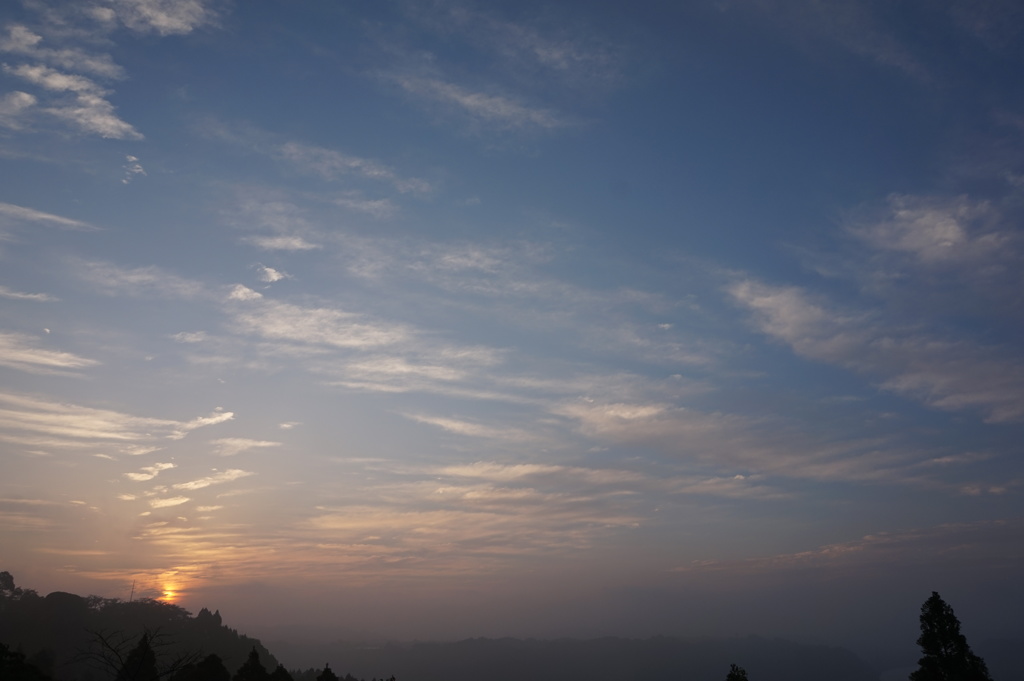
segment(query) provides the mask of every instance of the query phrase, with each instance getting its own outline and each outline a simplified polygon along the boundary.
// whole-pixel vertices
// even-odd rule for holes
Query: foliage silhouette
[[[339,677],[330,669],[329,664],[325,664],[324,670],[316,677],[316,681],[339,681]]]
[[[232,681],[268,681],[270,676],[260,661],[258,651],[253,647],[246,662],[241,666],[232,678]]]
[[[730,664],[730,670],[726,678],[726,681],[748,681],[747,673],[745,669],[734,664]]]
[[[171,677],[171,681],[230,681],[231,675],[218,654],[211,653],[197,663],[188,664],[180,669]]]
[[[960,629],[960,623],[953,610],[934,590],[922,606],[920,617],[921,634],[917,641],[924,655],[919,660],[919,668],[910,675],[910,681],[992,681],[985,662],[972,651]]]
[[[117,674],[116,681],[159,681],[160,675],[157,670],[156,656],[149,642],[149,633],[144,633],[140,638],[138,643],[128,654]]]
[[[26,660],[25,655],[17,651],[12,651],[4,644],[0,642],[0,679],[7,681],[49,681],[50,677],[37,667]]]
[[[292,676],[282,664],[278,664],[274,671],[270,673],[269,677],[270,681],[294,681]]]

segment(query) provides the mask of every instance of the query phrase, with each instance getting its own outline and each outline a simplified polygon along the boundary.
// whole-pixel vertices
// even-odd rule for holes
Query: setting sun
[[[178,599],[179,587],[173,584],[165,584],[162,589],[162,594],[159,600],[172,604],[176,603]]]

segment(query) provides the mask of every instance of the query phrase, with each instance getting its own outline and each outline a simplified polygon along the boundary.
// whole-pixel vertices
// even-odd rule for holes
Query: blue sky
[[[388,636],[770,634],[834,641],[915,637],[917,607],[935,589],[981,634],[1020,633],[1024,390],[1022,335],[1024,154],[1023,17],[1015,2],[816,2],[811,0],[671,3],[121,0],[73,3],[22,0],[0,10],[0,560],[22,585],[42,590],[161,596],[190,608],[219,607],[234,627],[347,622]]]

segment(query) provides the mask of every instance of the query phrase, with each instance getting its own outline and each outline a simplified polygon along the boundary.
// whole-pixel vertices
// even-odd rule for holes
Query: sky
[[[1024,11],[1015,0],[694,0],[690,2],[387,0],[17,0],[0,7],[0,564],[26,589],[165,599],[193,611],[218,608],[230,626],[252,633],[289,626],[418,639],[500,636],[775,635],[810,641],[913,644],[920,605],[936,589],[953,605],[970,638],[1023,634],[1024,426]]]

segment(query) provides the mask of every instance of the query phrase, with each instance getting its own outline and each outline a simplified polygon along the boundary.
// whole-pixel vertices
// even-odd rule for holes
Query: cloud
[[[98,361],[77,356],[71,353],[40,348],[40,339],[22,334],[0,332],[0,365],[31,373],[46,374],[70,374],[78,370],[98,365]]]
[[[398,210],[397,206],[391,199],[365,199],[356,194],[350,194],[345,196],[333,199],[333,203],[341,207],[370,215],[378,219],[384,219],[393,216]]]
[[[84,76],[64,73],[43,65],[23,65],[15,67],[4,65],[4,70],[50,91],[75,93],[73,102],[56,102],[55,106],[45,107],[43,110],[55,116],[72,122],[85,132],[97,134],[105,138],[128,140],[140,140],[144,137],[129,124],[116,116],[114,106],[105,98],[110,92]]]
[[[1011,565],[1024,557],[1021,550],[1024,526],[1019,519],[1009,519],[945,524],[910,530],[874,533],[855,540],[825,545],[806,551],[733,561],[701,561],[676,569],[683,572],[727,572],[750,574],[809,569],[826,569],[840,571],[891,573],[894,566],[901,565],[909,567],[936,564],[970,570],[971,566]]]
[[[179,332],[171,337],[176,341],[182,343],[201,343],[207,339],[207,334],[203,331],[198,331],[196,332]]]
[[[256,267],[258,278],[262,281],[268,283],[274,283],[283,280],[292,278],[291,275],[262,264],[257,264]]]
[[[393,79],[407,92],[431,101],[450,106],[467,114],[474,120],[506,129],[521,129],[538,128],[548,130],[569,126],[569,122],[550,110],[530,107],[512,98],[500,95],[472,91],[457,85],[439,79],[407,76],[400,76]]]
[[[21,222],[47,225],[70,229],[92,231],[98,229],[89,223],[60,216],[12,204],[0,202],[0,218],[5,222]]]
[[[253,475],[254,473],[238,469],[231,469],[209,476],[195,480],[171,485],[175,489],[192,491],[205,488],[213,485],[222,484]]]
[[[128,479],[139,482],[152,480],[162,471],[176,468],[176,464],[167,462],[169,463],[157,463],[150,466],[140,468],[140,472],[133,472],[122,474]]]
[[[111,4],[118,20],[131,30],[142,32],[155,32],[162,36],[187,34],[196,29],[214,22],[217,16],[210,3],[202,0],[113,0]]]
[[[99,409],[72,404],[51,402],[41,398],[9,393],[0,393],[0,440],[36,447],[51,447],[81,449],[113,449],[121,453],[132,455],[153,451],[154,443],[162,439],[178,440],[197,428],[217,424],[233,418],[232,412],[218,412],[186,422],[148,417],[139,417],[108,409]]]
[[[124,184],[128,184],[138,176],[146,176],[147,174],[137,157],[130,155],[125,156],[126,162],[123,167],[125,172],[121,182]]]
[[[751,311],[753,324],[762,332],[787,344],[799,355],[882,377],[881,387],[945,410],[980,409],[988,422],[1010,422],[1024,420],[1024,365],[1016,354],[997,346],[988,347],[965,340],[952,340],[926,335],[915,329],[886,323],[867,313],[845,312],[813,298],[800,288],[771,286],[747,279],[730,285],[729,292],[737,303]]]
[[[60,300],[54,296],[43,293],[27,293],[12,290],[4,286],[0,286],[0,297],[15,300],[21,300],[37,302],[51,302]]]
[[[43,37],[23,25],[14,24],[7,26],[8,34],[0,39],[0,51],[26,56],[32,59],[49,63],[64,68],[89,73],[103,78],[118,79],[125,77],[124,69],[115,63],[110,55],[90,53],[76,47],[48,48],[42,46]]]
[[[235,413],[217,410],[209,416],[203,417],[197,417],[185,423],[179,424],[171,434],[166,436],[171,439],[182,439],[190,432],[196,429],[212,425],[216,425],[233,419]]]
[[[149,502],[150,506],[156,509],[176,506],[189,502],[190,498],[182,496],[175,497],[159,499],[154,499]]]
[[[822,2],[818,0],[758,0],[754,2],[724,2],[722,7],[761,11],[798,36],[809,36],[834,43],[853,53],[869,59],[884,67],[894,68],[914,78],[927,81],[931,79],[930,70],[905,41],[883,26],[884,22],[878,17],[874,16],[872,3],[856,2]]]
[[[275,155],[303,171],[332,181],[344,176],[356,176],[368,179],[383,181],[393,185],[399,192],[423,194],[431,191],[431,185],[424,180],[415,178],[402,178],[391,169],[375,161],[344,154],[334,150],[301,144],[296,142],[289,142],[279,146],[276,150]]]
[[[219,438],[211,442],[214,446],[214,452],[222,456],[233,456],[251,449],[258,448],[265,448],[281,446],[281,442],[258,440],[243,438]]]
[[[109,294],[115,294],[137,296],[146,293],[170,298],[193,299],[207,295],[206,289],[201,283],[171,274],[156,266],[152,266],[126,269],[106,262],[77,260],[73,261],[80,276]]]
[[[560,87],[587,88],[610,85],[620,79],[621,50],[597,34],[587,31],[577,16],[545,26],[505,20],[485,11],[476,11],[465,5],[434,5],[419,17],[448,36],[454,32],[486,54],[498,56],[509,75],[523,80],[556,78]]]
[[[31,108],[37,104],[38,100],[34,95],[20,91],[15,91],[4,94],[0,99],[0,126],[17,130],[21,128],[23,115],[29,112]]]
[[[271,251],[301,251],[321,249],[321,245],[315,244],[307,241],[302,236],[253,236],[245,237],[244,241],[264,250]]]
[[[893,195],[888,198],[889,216],[881,221],[867,224],[855,224],[848,227],[848,231],[876,250],[906,254],[922,265],[931,266],[950,264],[960,266],[990,262],[1002,254],[1013,243],[1013,237],[1008,233],[989,227],[998,214],[990,202],[974,201],[965,196],[950,198]]]
[[[893,437],[870,436],[861,432],[820,434],[814,426],[791,419],[702,411],[659,402],[611,402],[585,398],[565,402],[551,407],[552,413],[571,420],[582,435],[600,442],[633,447],[650,447],[698,470],[713,471],[712,479],[733,479],[737,474],[756,482],[751,476],[765,475],[778,479],[828,480],[924,484],[921,474],[913,468],[930,455],[918,447],[904,448]],[[695,478],[686,484],[695,483],[706,478]]]
[[[442,429],[447,432],[463,436],[517,442],[534,441],[538,439],[537,433],[515,428],[500,428],[458,419],[423,415],[407,414],[407,418],[417,422],[434,426]]]
[[[228,295],[228,300],[241,301],[254,301],[262,299],[263,295],[241,284],[238,284],[232,287]]]
[[[411,330],[402,325],[375,321],[361,314],[345,312],[339,309],[303,307],[281,302],[264,301],[257,305],[237,310],[233,316],[235,323],[241,330],[254,333],[265,338],[349,349],[367,349],[396,344],[411,338]]]

